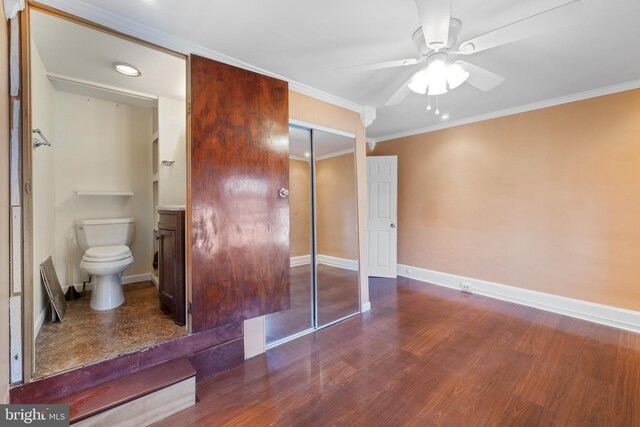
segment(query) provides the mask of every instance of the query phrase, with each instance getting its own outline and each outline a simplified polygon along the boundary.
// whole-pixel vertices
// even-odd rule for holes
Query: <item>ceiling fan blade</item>
[[[437,50],[448,46],[450,20],[451,16],[451,0],[415,0],[416,5],[425,40],[426,46],[431,49]]]
[[[385,102],[385,106],[391,106],[396,105],[403,101],[407,97],[411,91],[408,86],[410,82],[414,75],[413,73],[410,78],[400,86],[398,90]]]
[[[418,64],[425,59],[424,57],[418,59],[412,58],[397,60],[388,61],[373,63],[356,65],[336,68],[335,71],[369,71],[389,68],[400,67]]]
[[[570,25],[576,22],[579,17],[583,7],[581,0],[576,0],[507,25],[484,34],[467,41],[461,44],[459,50],[461,54],[471,54],[541,34]]]
[[[505,80],[502,76],[496,74],[483,68],[464,61],[456,61],[455,63],[460,65],[463,69],[469,73],[469,77],[467,78],[466,82],[483,91],[488,91],[494,88],[500,84]]]

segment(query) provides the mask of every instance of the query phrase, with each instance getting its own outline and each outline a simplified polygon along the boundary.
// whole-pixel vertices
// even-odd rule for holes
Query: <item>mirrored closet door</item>
[[[316,235],[316,254],[315,258],[316,282],[316,325],[320,327],[330,324],[353,314],[359,312],[358,258],[357,201],[355,162],[355,142],[353,138],[321,131],[313,130],[315,185],[315,202],[314,206]]]
[[[291,125],[289,130],[290,144],[289,177],[290,189],[291,309],[266,316],[266,336],[267,346],[273,346],[359,313],[357,214],[357,205],[354,138],[336,133],[300,127]]]
[[[311,130],[293,127],[289,127],[289,195],[290,217],[290,288],[291,304],[288,310],[277,312],[267,315],[266,340],[268,344],[280,341],[284,338],[297,335],[313,329],[314,324],[313,301],[313,271],[311,262],[313,242],[312,217],[312,192]]]

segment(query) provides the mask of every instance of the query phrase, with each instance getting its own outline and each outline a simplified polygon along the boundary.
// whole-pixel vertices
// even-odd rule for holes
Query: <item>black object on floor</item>
[[[70,286],[67,290],[65,294],[65,300],[69,301],[74,300],[79,298],[83,295],[75,289],[75,286]]]

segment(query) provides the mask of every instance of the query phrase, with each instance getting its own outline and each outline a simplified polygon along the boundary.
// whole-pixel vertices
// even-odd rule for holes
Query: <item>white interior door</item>
[[[387,277],[393,278],[397,277],[397,156],[367,157],[368,224],[369,272],[370,276]]]

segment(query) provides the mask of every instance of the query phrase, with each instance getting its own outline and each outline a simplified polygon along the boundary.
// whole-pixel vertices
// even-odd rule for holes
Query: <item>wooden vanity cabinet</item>
[[[158,261],[159,283],[159,296],[161,307],[173,315],[176,324],[181,325],[185,324],[185,248],[185,210],[166,210],[160,209],[158,227],[159,252]]]

